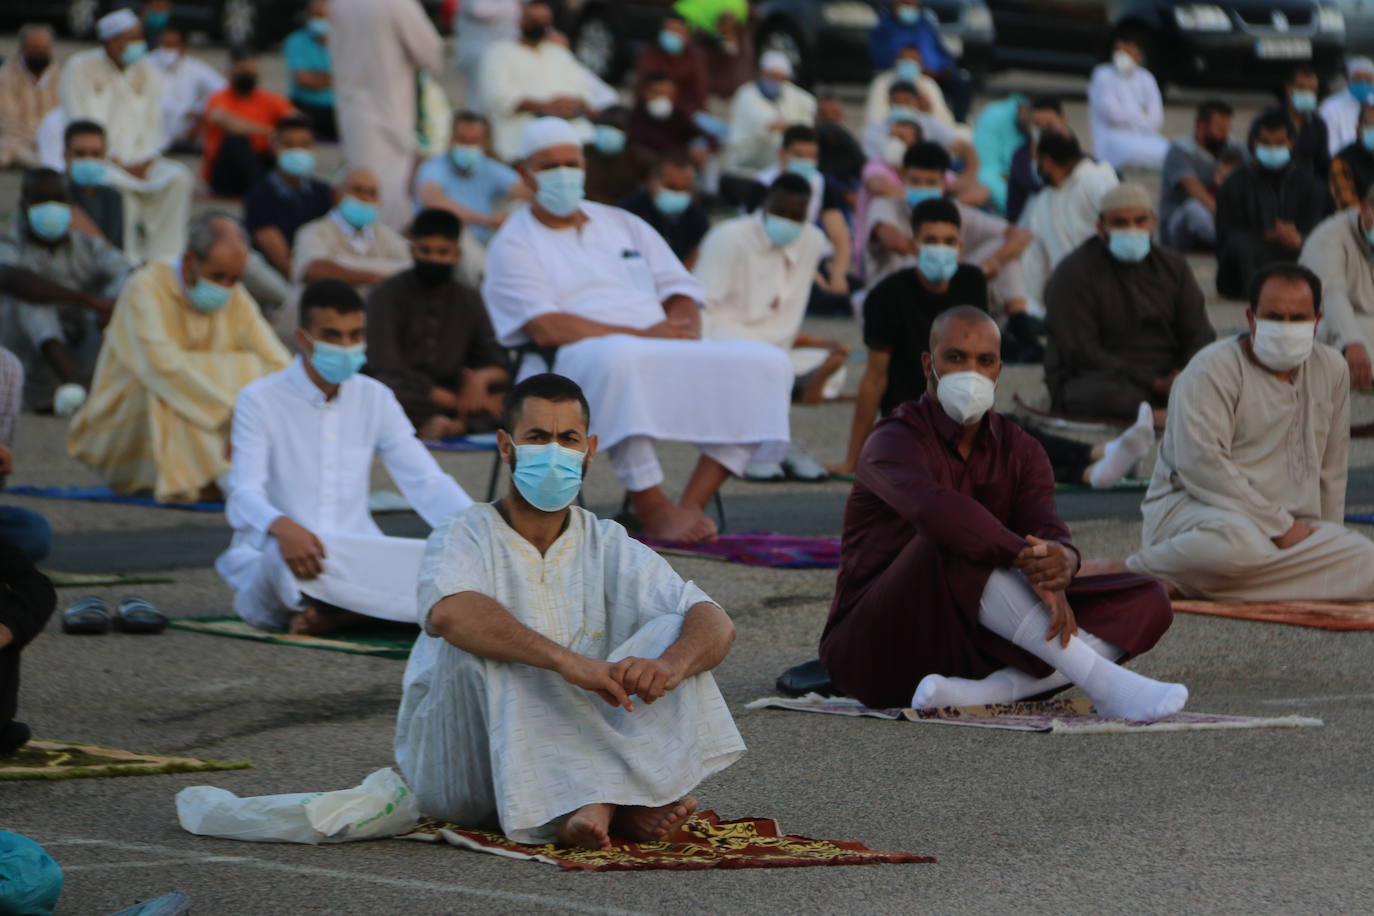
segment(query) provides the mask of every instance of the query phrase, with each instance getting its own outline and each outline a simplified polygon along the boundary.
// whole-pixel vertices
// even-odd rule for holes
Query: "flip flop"
[[[89,596],[78,600],[62,612],[62,629],[64,633],[76,635],[98,635],[108,632],[112,624],[109,606],[103,599],[95,596]]]
[[[125,596],[119,600],[117,613],[113,620],[114,627],[123,632],[133,634],[153,634],[162,632],[168,626],[168,619],[146,600],[136,596]]]

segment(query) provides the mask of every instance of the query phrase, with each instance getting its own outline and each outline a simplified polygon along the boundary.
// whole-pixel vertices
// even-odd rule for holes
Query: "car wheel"
[[[64,23],[67,32],[73,37],[85,40],[91,39],[95,33],[95,25],[100,15],[100,0],[69,0],[65,10]]]
[[[258,35],[258,22],[260,13],[256,0],[224,0],[221,10],[219,28],[220,37],[231,47],[251,47]]]
[[[795,82],[802,85],[810,85],[811,77],[803,50],[803,43],[793,28],[786,22],[766,23],[759,35],[756,45],[758,57],[769,51],[778,51],[784,54],[792,64]]]
[[[573,43],[573,51],[578,60],[601,79],[613,84],[617,82],[621,74],[623,56],[620,49],[620,42],[615,28],[603,8],[597,7],[587,11],[579,23]]]

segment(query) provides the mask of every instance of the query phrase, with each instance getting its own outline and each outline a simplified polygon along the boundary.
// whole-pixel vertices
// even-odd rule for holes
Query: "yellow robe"
[[[201,314],[186,300],[178,268],[164,262],[153,262],[131,275],[117,303],[105,335],[89,397],[73,419],[67,438],[68,454],[100,472],[111,489],[124,494],[150,490],[161,501],[194,501],[204,487],[228,471],[227,449],[231,415],[239,390],[251,381],[286,367],[290,357],[243,286],[235,285],[229,304],[214,313]]]

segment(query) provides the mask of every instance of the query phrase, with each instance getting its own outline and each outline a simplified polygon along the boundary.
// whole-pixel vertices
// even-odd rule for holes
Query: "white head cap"
[[[1374,61],[1367,57],[1354,57],[1346,59],[1346,70],[1347,76],[1351,78],[1360,73],[1374,75]]]
[[[791,61],[785,53],[775,50],[770,50],[761,55],[759,62],[759,73],[778,73],[783,74],[785,78],[790,79],[793,75],[793,69]]]
[[[573,126],[566,120],[555,117],[541,117],[528,124],[521,135],[519,150],[519,158],[523,160],[544,149],[562,145],[582,146],[582,140]]]
[[[107,14],[99,19],[97,23],[97,33],[99,40],[103,42],[108,41],[138,26],[139,18],[131,9],[123,8]]]

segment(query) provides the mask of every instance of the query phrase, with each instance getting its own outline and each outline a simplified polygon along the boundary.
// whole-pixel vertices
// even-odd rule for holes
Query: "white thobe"
[[[1084,157],[1058,188],[1047,186],[1031,197],[1018,224],[1033,233],[1034,239],[1022,256],[1023,281],[1027,297],[1036,302],[1041,301],[1045,284],[1053,270],[1064,257],[1096,233],[1102,198],[1119,183],[1119,177],[1111,166]]]
[[[195,132],[210,96],[227,85],[225,77],[205,62],[186,53],[171,53],[161,50],[150,53],[148,58],[163,74],[162,108],[164,133],[168,144],[178,141],[196,141]]]
[[[1358,138],[1361,109],[1361,103],[1347,90],[1342,90],[1323,101],[1318,109],[1318,113],[1327,126],[1329,152],[1333,158]]]
[[[482,56],[477,88],[483,108],[491,123],[493,148],[501,159],[511,163],[518,159],[521,133],[538,116],[533,113],[516,111],[517,107],[524,101],[546,102],[560,96],[576,97],[593,108],[588,75],[568,49],[557,43],[546,40],[533,47],[517,40],[495,42]],[[594,134],[591,124],[583,117],[570,121],[584,141],[590,141]]]
[[[163,88],[161,72],[146,58],[127,68],[117,67],[101,47],[74,54],[64,67],[60,87],[63,114],[68,123],[87,118],[105,127],[109,160],[128,166],[150,163],[147,174],[141,180],[116,165],[108,170],[108,182],[121,190],[124,200],[125,250],[135,262],[176,258],[183,250],[195,178],[186,167],[160,155],[165,143],[162,108]]]
[[[1369,349],[1374,342],[1374,253],[1360,221],[1359,208],[1335,213],[1318,224],[1304,242],[1298,263],[1314,271],[1322,281],[1322,315],[1318,329],[1318,339],[1340,351],[1353,344],[1360,344]]]
[[[331,0],[329,7],[330,34],[329,40],[338,125],[345,161],[354,166],[364,166],[376,173],[381,191],[380,216],[393,229],[401,229],[411,218],[409,184],[417,152],[417,72],[441,73],[443,41],[417,0]]]
[[[657,807],[676,801],[739,758],[746,748],[710,672],[694,675],[651,705],[636,700],[634,713],[608,705],[595,694],[569,685],[551,670],[477,657],[432,634],[428,614],[442,598],[471,591],[497,601],[527,628],[580,655],[614,662],[629,656],[657,658],[677,640],[684,615],[695,605],[714,602],[691,582],[684,582],[661,556],[628,537],[622,526],[572,506],[567,527],[542,556],[488,504],[478,504],[436,529],[429,539],[420,575],[419,598],[426,633],[418,639],[407,665],[395,739],[396,760],[426,814],[466,826],[497,827],[517,843],[549,843],[563,817],[590,803]]]
[[[1374,600],[1374,542],[1342,526],[1348,471],[1349,437],[1349,376],[1339,353],[1319,343],[1288,383],[1258,366],[1246,353],[1238,336],[1213,343],[1197,353],[1174,383],[1169,400],[1168,420],[1143,510],[1142,549],[1127,559],[1129,569],[1174,585],[1188,597],[1235,601]],[[1272,542],[1291,528],[1299,519],[1317,530],[1298,544],[1281,550]]]
[[[773,127],[778,122],[788,126],[796,124],[814,125],[817,102],[812,94],[789,82],[783,82],[778,99],[769,101],[760,91],[756,83],[752,81],[740,87],[730,100],[727,139],[723,154],[723,170],[727,173],[752,178],[760,171],[771,167],[776,163],[783,131]]]
[[[914,123],[920,128],[922,140],[938,144],[952,153],[954,145],[964,138],[957,129],[946,124],[931,114],[917,111]],[[869,123],[860,135],[864,153],[871,159],[886,161],[887,153],[886,147],[890,136],[891,123]]]
[[[751,461],[776,461],[786,452],[792,369],[786,356],[775,348],[747,341],[711,342],[613,334],[579,340],[558,349],[553,370],[579,383],[591,404],[591,430],[608,451],[618,479],[632,493],[659,485],[664,477],[652,453],[652,439],[690,441],[737,475]],[[579,228],[552,229],[539,222],[529,207],[510,216],[490,242],[482,293],[499,340],[509,347],[527,343],[526,324],[541,315],[565,312],[598,322],[641,330],[665,320],[663,302],[680,294],[701,303],[704,292],[656,231],[641,219],[619,208],[584,202],[580,208],[589,220]],[[525,373],[533,372],[535,360],[526,359]]]
[[[251,625],[272,629],[284,628],[300,606],[303,592],[325,602],[374,617],[408,622],[417,620],[415,588],[424,547],[422,540],[384,537],[367,509],[372,458],[377,453],[409,502],[433,527],[473,504],[471,499],[440,467],[419,440],[390,388],[369,377],[358,375],[341,384],[331,400],[311,381],[299,356],[288,367],[244,387],[237,398],[232,429],[232,465],[228,477],[226,517],[235,531],[231,545],[217,560],[216,569],[235,592],[234,610]],[[283,515],[317,535],[325,548],[324,573],[314,580],[300,581],[288,569],[268,528]]]
[[[887,125],[890,111],[888,95],[891,86],[898,81],[895,70],[887,70],[876,75],[870,83],[866,100],[864,122],[866,126],[877,124]],[[957,124],[947,104],[942,90],[937,81],[923,73],[915,84],[920,93],[926,98],[930,105],[929,114],[942,123],[957,129]],[[971,139],[971,134],[965,134],[963,139]]]
[[[1103,63],[1094,68],[1088,90],[1091,133],[1096,157],[1116,168],[1136,167],[1160,171],[1170,143],[1160,132],[1163,124],[1163,104],[1158,84],[1150,72],[1138,66],[1128,75],[1122,75],[1111,63]]]

